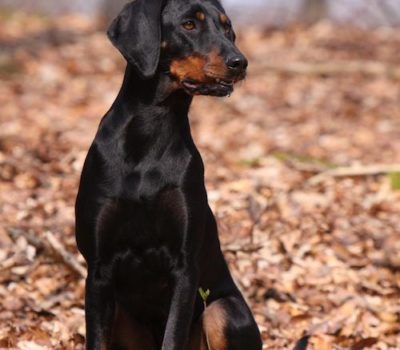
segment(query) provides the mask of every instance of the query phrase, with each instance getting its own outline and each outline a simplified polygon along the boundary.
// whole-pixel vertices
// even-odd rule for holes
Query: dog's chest
[[[182,191],[178,188],[167,188],[162,191],[153,199],[140,201],[117,198],[106,201],[103,205],[97,219],[97,238],[100,257],[105,259],[119,252],[128,252],[138,257],[142,256],[141,263],[161,261],[160,265],[166,266],[166,256],[178,256],[184,237],[183,229],[186,225],[187,216],[187,208],[182,197]]]
[[[177,190],[168,190],[163,196],[159,196],[156,203],[140,203],[119,200],[113,201],[104,206],[104,212],[101,216],[101,226],[98,231],[98,237],[100,258],[104,263],[111,262],[114,266],[114,280],[116,284],[116,291],[122,303],[138,313],[143,305],[156,305],[154,313],[158,313],[162,310],[168,310],[167,306],[170,299],[171,281],[172,273],[180,264],[180,254],[182,243],[182,228],[181,209],[167,204],[169,198]],[[146,313],[150,313],[147,306]]]

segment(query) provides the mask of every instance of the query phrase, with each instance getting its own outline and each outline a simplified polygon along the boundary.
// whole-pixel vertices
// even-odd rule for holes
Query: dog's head
[[[235,45],[235,35],[228,17],[218,0],[136,0],[127,4],[111,25],[108,31],[108,35],[113,44],[117,47],[129,63],[133,65],[142,79],[148,79],[154,76],[158,70],[163,71],[168,71],[180,88],[193,95],[197,94],[223,96],[230,94],[233,90],[233,84],[245,77],[247,65],[247,60]]]

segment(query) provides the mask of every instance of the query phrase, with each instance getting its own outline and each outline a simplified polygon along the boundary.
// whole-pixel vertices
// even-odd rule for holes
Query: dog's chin
[[[190,95],[205,95],[221,97],[228,96],[233,92],[234,88],[234,81],[221,81],[223,80],[212,82],[199,82],[189,79],[183,80],[181,84],[186,93]]]

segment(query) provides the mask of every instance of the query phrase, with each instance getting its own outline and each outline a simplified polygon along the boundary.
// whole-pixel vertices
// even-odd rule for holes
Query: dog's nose
[[[248,62],[246,58],[243,56],[236,55],[234,56],[229,57],[226,63],[228,67],[232,72],[236,73],[240,73],[244,71],[247,67],[248,66]]]

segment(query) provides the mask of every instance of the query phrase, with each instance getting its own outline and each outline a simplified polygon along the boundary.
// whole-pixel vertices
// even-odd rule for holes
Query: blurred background
[[[223,250],[239,286],[249,301],[263,336],[265,349],[291,349],[303,335],[310,335],[308,350],[400,349],[400,104],[400,0],[224,0],[238,33],[238,44],[250,61],[248,77],[230,98],[195,97],[190,116],[194,137],[205,161],[209,201],[217,217]],[[104,28],[125,3],[121,0],[88,0],[54,1],[0,0],[0,348],[43,350],[48,349],[83,349],[85,333],[83,303],[85,268],[74,244],[74,203],[83,162],[100,120],[113,101],[121,84],[125,62],[105,37]]]
[[[339,23],[350,23],[365,27],[375,27],[381,25],[398,25],[400,20],[400,4],[398,0],[249,0],[245,2],[238,0],[224,0],[223,4],[235,20],[240,22],[274,26],[284,26],[295,21],[311,23],[328,18]],[[92,17],[102,15],[109,19],[113,18],[127,1],[123,0],[112,1],[108,0],[74,0],[66,1],[38,0],[34,2],[26,0],[1,0],[0,6],[37,12],[49,15],[57,15],[78,12]]]

